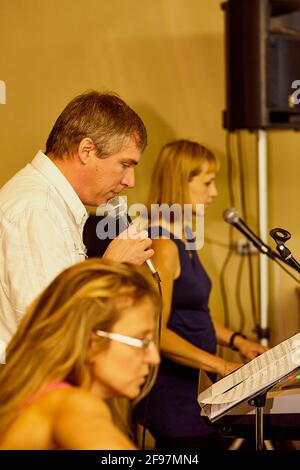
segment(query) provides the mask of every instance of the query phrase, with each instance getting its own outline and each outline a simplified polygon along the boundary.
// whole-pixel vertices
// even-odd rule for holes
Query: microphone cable
[[[126,227],[128,228],[133,222],[127,211],[127,203],[125,198],[121,196],[115,196],[114,198],[110,199],[108,203],[102,206],[99,210],[106,213],[116,219],[122,220]],[[140,395],[131,403],[131,411],[145,396],[145,407],[143,423],[141,425],[143,429],[142,432],[142,451],[145,447],[146,423],[149,400],[149,395],[147,396],[153,385],[156,379],[158,371],[158,366],[153,366],[150,370]],[[149,269],[154,280],[157,286],[160,298],[160,304],[158,313],[157,332],[157,345],[159,352],[160,350],[162,322],[163,299],[161,284],[161,280],[153,262],[149,258],[145,263]],[[137,426],[137,422],[135,422],[135,440],[138,445]]]
[[[137,404],[144,396],[145,398],[145,407],[143,415],[142,432],[141,449],[145,451],[146,429],[147,431],[146,425],[148,413],[149,400],[149,396],[148,394],[154,384],[158,374],[159,366],[157,366],[152,369],[150,378],[147,381],[143,391],[144,395],[138,398]],[[156,280],[160,296],[161,301],[160,302],[160,308],[158,316],[158,326],[157,330],[158,344],[158,348],[160,352],[162,322],[163,298],[162,294],[161,281],[159,277],[159,280]]]
[[[158,373],[159,365],[151,368],[148,375],[141,394],[137,398],[132,404],[132,409],[143,399],[145,399],[145,406],[142,423],[140,424],[142,428],[141,449],[145,451],[146,429],[147,431],[146,424],[148,412],[149,400],[149,393],[154,384]],[[158,313],[157,330],[157,347],[160,354],[162,322],[163,300],[161,284],[161,280],[159,275],[156,270],[156,275],[151,272],[153,278],[156,283],[158,289],[160,300],[160,305]],[[139,444],[138,439],[137,430],[137,426],[139,423],[135,419],[135,441],[137,445]]]

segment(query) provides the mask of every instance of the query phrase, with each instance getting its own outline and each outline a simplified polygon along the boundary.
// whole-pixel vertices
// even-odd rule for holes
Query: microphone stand
[[[294,269],[300,274],[300,265],[297,261],[291,254],[291,252],[283,243],[292,237],[289,232],[283,229],[279,228],[275,228],[270,231],[270,235],[275,241],[277,245],[276,248],[279,253],[279,255],[270,247],[262,241],[262,244],[256,243],[249,236],[248,239],[255,245],[259,252],[266,255],[275,262],[296,281],[300,282],[294,275],[284,268],[284,267],[281,263],[283,262]],[[269,328],[264,328],[263,329],[261,325],[257,325],[255,329],[257,335],[260,340],[269,337]],[[247,227],[254,236],[256,235]],[[248,235],[245,233],[246,237]]]
[[[241,224],[246,228],[242,232],[248,239],[257,249],[261,254],[263,254],[267,255],[270,259],[275,260],[275,258],[280,259],[278,260],[283,261],[290,266],[289,262],[280,255],[280,256],[274,251],[273,251],[271,247],[265,243],[260,239],[256,242],[257,236],[249,227],[245,225],[242,219],[239,219],[240,224]],[[237,224],[233,223],[234,227]],[[279,229],[275,229],[273,230],[277,230]],[[250,235],[248,233],[249,231]]]
[[[242,219],[239,219],[239,224],[233,222],[229,222],[237,229],[255,246],[260,253],[266,256],[274,261],[297,282],[300,282],[297,278],[283,266],[282,262],[293,268],[300,274],[300,264],[292,256],[290,250],[282,244],[292,236],[288,232],[283,229],[279,229],[277,228],[270,231],[270,234],[277,244],[278,255],[270,246],[265,243],[246,225]],[[260,321],[256,326],[254,330],[256,333],[259,340],[262,341],[268,340],[270,332],[269,327],[265,326],[264,327]]]
[[[291,251],[286,247],[282,244],[277,246],[277,249],[280,254],[282,259],[299,273],[300,273],[300,265],[295,258],[291,255]]]
[[[284,263],[293,268],[300,274],[300,265],[297,261],[292,255],[291,252],[284,244],[287,240],[291,238],[290,233],[284,229],[278,228],[272,229],[270,232],[271,237],[274,239],[277,244],[276,248],[279,253],[279,255],[268,245],[258,238],[256,234],[247,226],[245,224],[242,219],[239,219],[239,223],[245,227],[245,229],[243,229],[235,223],[231,222],[233,226],[234,226],[243,233],[248,240],[255,246],[260,253],[266,255],[274,261],[279,260]]]
[[[280,258],[291,267],[295,269],[299,274],[300,272],[300,265],[297,261],[292,255],[291,252],[284,244],[286,242],[291,238],[291,234],[286,230],[281,228],[275,228],[270,231],[271,238],[272,237],[276,243],[276,248],[280,255]]]

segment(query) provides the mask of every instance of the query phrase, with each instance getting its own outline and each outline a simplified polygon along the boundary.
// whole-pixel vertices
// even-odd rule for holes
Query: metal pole
[[[256,446],[256,450],[263,450],[264,443],[263,434],[263,425],[264,411],[264,407],[266,403],[266,399],[267,391],[261,395],[258,395],[248,401],[249,405],[255,407],[255,428]]]
[[[268,211],[267,188],[268,187],[267,180],[267,138],[266,131],[262,130],[258,130],[257,138],[258,140],[258,180],[259,224],[259,228],[260,238],[265,242],[267,242],[268,230]],[[268,258],[264,254],[260,254],[259,271],[260,269],[260,329],[259,334],[260,342],[267,347],[268,341],[268,320],[269,290]]]
[[[259,406],[257,406],[255,410],[256,418],[256,424],[255,428],[256,432],[256,450],[263,450],[264,445],[263,434],[263,418],[264,414],[263,411],[264,411],[263,407]]]

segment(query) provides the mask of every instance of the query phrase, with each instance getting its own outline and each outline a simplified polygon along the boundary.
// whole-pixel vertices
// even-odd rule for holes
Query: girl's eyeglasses
[[[125,344],[141,349],[146,350],[153,346],[155,344],[154,343],[153,339],[145,338],[146,339],[141,339],[135,338],[128,336],[112,332],[107,332],[100,330],[96,330],[95,333],[97,336],[107,338]]]

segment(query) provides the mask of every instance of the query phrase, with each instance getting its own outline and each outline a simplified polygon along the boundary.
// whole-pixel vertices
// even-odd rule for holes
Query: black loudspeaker
[[[258,129],[279,128],[300,129],[300,0],[229,0],[221,5],[225,13],[226,65],[226,109],[223,116],[223,127],[231,131],[238,129]]]

